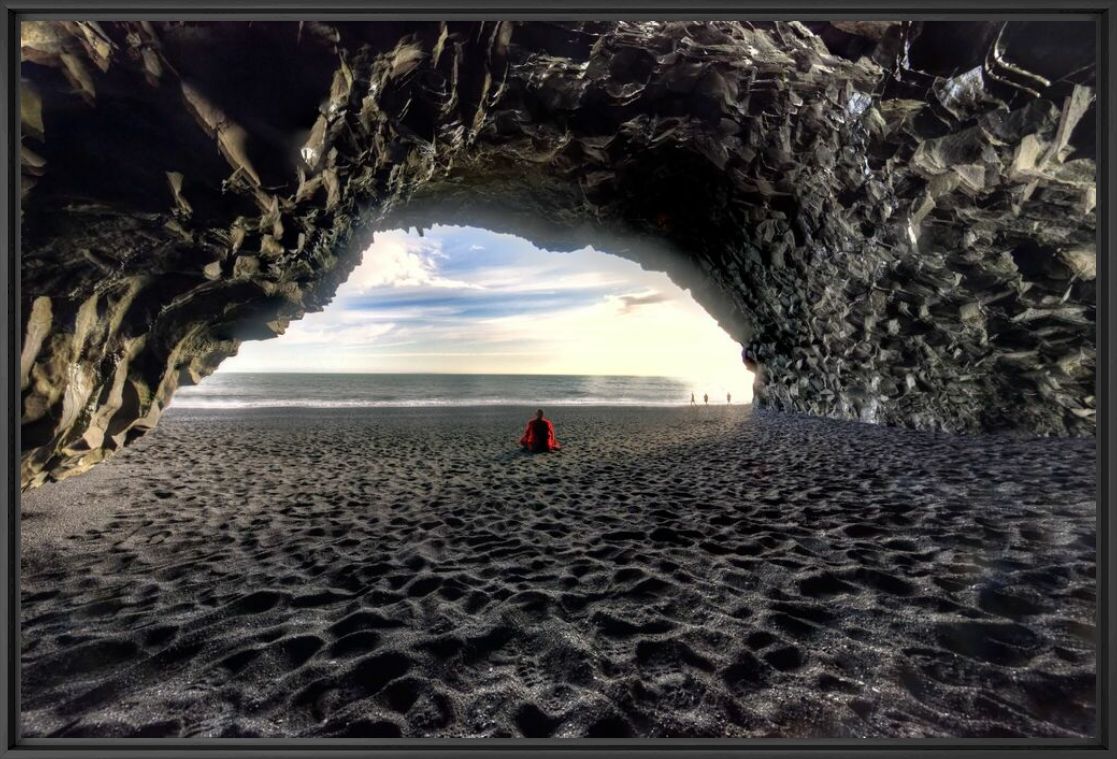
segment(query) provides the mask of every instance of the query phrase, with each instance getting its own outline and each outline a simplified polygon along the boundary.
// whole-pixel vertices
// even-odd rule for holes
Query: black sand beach
[[[1095,714],[1095,457],[1093,439],[962,438],[735,408],[550,409],[565,450],[533,458],[514,449],[529,409],[197,412],[171,409],[154,432],[91,473],[24,494],[22,535],[22,703],[24,736],[685,736],[900,737],[1083,736],[1093,733]]]

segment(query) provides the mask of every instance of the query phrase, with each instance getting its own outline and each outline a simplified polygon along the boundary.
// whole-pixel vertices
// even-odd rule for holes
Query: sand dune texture
[[[172,410],[154,433],[88,475],[30,492],[23,502],[22,653],[25,736],[1081,736],[1093,733],[1095,714],[1095,441],[961,438],[756,411],[711,409],[554,409],[562,452],[532,457],[513,450],[528,409],[199,412]]]

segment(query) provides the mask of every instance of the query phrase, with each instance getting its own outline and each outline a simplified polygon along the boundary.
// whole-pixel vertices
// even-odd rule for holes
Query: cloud
[[[580,260],[547,265],[514,263],[510,265],[485,267],[476,271],[476,282],[482,289],[511,293],[604,290],[632,284],[624,278],[607,271],[577,271]]]
[[[398,231],[377,233],[373,243],[364,251],[361,263],[337,292],[340,298],[365,293],[378,288],[423,287],[473,289],[481,286],[465,281],[446,278],[439,274],[438,259],[445,257],[438,240],[410,237]]]
[[[634,294],[626,294],[618,296],[614,296],[614,299],[621,302],[621,312],[626,314],[641,306],[667,302],[673,300],[672,296],[656,291]]]
[[[371,292],[366,295],[349,299],[342,306],[349,312],[365,312],[382,315],[386,319],[399,320],[405,314],[425,320],[437,321],[450,319],[471,320],[517,314],[524,315],[554,312],[602,301],[601,293],[576,290],[537,291],[529,293],[501,290],[436,290],[424,288],[403,288],[396,290]]]

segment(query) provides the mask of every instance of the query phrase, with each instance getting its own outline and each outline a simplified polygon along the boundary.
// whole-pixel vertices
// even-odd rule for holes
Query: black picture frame
[[[0,279],[4,299],[2,349],[6,360],[2,399],[6,425],[2,443],[4,480],[1,573],[4,596],[0,618],[0,701],[0,757],[191,757],[405,757],[412,759],[449,755],[577,757],[675,756],[709,759],[741,752],[755,759],[773,759],[794,756],[843,757],[867,754],[883,759],[897,759],[915,754],[969,759],[1006,757],[1024,749],[1052,756],[1117,756],[1113,738],[1117,723],[1117,708],[1112,702],[1117,676],[1111,649],[1117,633],[1117,571],[1112,554],[1116,541],[1111,473],[1115,388],[1114,356],[1117,326],[1112,305],[1115,271],[1109,259],[1117,203],[1113,190],[1117,182],[1112,154],[1115,140],[1115,65],[1112,52],[1117,46],[1117,0],[1077,0],[1064,4],[1051,0],[858,0],[854,2],[799,0],[778,4],[765,0],[706,0],[685,6],[676,0],[336,0],[315,7],[302,0],[72,0],[0,0],[5,22],[0,51],[4,77],[2,218],[5,253]],[[295,19],[310,16],[320,19],[638,19],[839,19],[1090,18],[1097,24],[1099,60],[1098,117],[1098,352],[1096,390],[1098,413],[1097,445],[1098,729],[1094,739],[821,739],[317,739],[21,739],[19,733],[19,591],[19,385],[16,368],[20,349],[19,300],[18,114],[19,26],[21,18],[128,18],[162,16],[189,19]]]

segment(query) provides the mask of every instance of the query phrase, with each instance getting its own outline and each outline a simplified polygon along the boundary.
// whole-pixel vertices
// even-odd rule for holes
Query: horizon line
[[[229,370],[224,372],[216,371],[207,376],[244,374],[294,374],[317,375],[380,375],[413,376],[435,375],[440,376],[523,376],[574,377],[658,378],[687,380],[692,378],[680,375],[652,374],[617,374],[526,372],[493,372],[473,371],[449,372],[426,371],[420,372],[374,371],[341,371],[319,370],[315,371],[261,370]],[[747,370],[742,364],[742,371]]]

